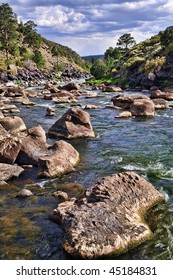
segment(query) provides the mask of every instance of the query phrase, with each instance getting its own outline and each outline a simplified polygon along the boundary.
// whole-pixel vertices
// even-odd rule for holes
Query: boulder
[[[25,124],[21,118],[17,116],[8,116],[1,119],[0,118],[0,123],[5,129],[6,130],[11,133],[15,133],[26,130],[26,128]]]
[[[51,146],[47,149],[46,153],[38,159],[38,177],[52,177],[50,178],[56,177],[60,175],[74,171],[74,166],[76,166],[79,161],[79,154],[74,148],[72,145],[62,140],[56,142]]]
[[[60,223],[65,232],[63,246],[66,252],[76,257],[89,258],[96,258],[106,256],[110,256],[110,254],[120,254],[141,243],[152,236],[152,233],[145,221],[145,215],[148,209],[160,201],[164,201],[164,196],[154,188],[152,184],[148,182],[142,177],[133,172],[125,172],[105,177],[87,190],[84,196],[80,200],[74,199],[60,203],[56,209],[50,214],[50,219],[55,222]]]
[[[135,99],[146,99],[151,100],[148,97],[143,94],[139,94],[135,93],[137,94],[125,94],[117,95],[110,100],[112,101],[114,106],[118,107],[125,110],[129,110],[129,109],[131,105]]]
[[[131,105],[129,111],[131,112],[132,116],[137,116],[150,117],[155,115],[155,107],[153,102],[151,101],[153,100],[147,99],[135,99]]]
[[[162,98],[154,98],[156,99],[152,99],[152,100],[154,104],[155,109],[165,109],[169,108],[169,105],[168,101]]]
[[[60,119],[55,122],[49,130],[48,133],[49,136],[54,136],[68,138],[80,138],[91,137],[95,137],[95,134],[93,130],[92,126],[90,122],[90,115],[82,110],[78,108],[70,108]]]
[[[102,88],[102,92],[122,92],[123,91],[122,88],[115,86],[110,86],[112,85],[108,86],[103,85]]]
[[[74,82],[71,82],[61,87],[60,88],[60,89],[64,89],[68,91],[75,90],[79,90],[80,89],[80,85],[78,83]]]
[[[16,164],[17,163],[20,165],[38,165],[38,159],[45,154],[47,150],[46,137],[45,132],[41,126],[39,124],[39,126],[32,128],[31,128],[27,130],[27,134],[22,134],[20,135],[21,145],[20,151],[16,160]]]
[[[162,91],[160,90],[156,87],[152,87],[150,90],[150,98],[153,99],[159,98],[160,99],[164,99],[168,101],[172,101],[173,99],[173,90],[171,89],[165,89],[165,91]]]
[[[21,167],[16,165],[12,165],[3,163],[0,163],[0,175],[1,181],[7,181],[11,179],[13,177],[17,177],[25,170]]]

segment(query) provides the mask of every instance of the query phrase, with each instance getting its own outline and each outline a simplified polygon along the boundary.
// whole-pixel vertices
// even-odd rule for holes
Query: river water
[[[149,222],[152,230],[154,234],[152,239],[147,241],[139,246],[120,256],[112,256],[111,259],[173,259],[173,139],[172,135],[173,119],[173,109],[156,110],[156,116],[151,118],[134,118],[124,119],[114,118],[119,114],[118,110],[107,107],[108,105],[112,105],[111,99],[116,93],[103,93],[99,92],[97,98],[87,99],[83,96],[79,96],[79,102],[82,108],[89,103],[100,105],[99,109],[89,110],[92,125],[97,136],[95,139],[86,139],[68,140],[79,152],[81,157],[81,161],[75,172],[60,177],[52,180],[42,179],[37,178],[35,169],[30,169],[21,175],[18,180],[13,180],[7,188],[0,188],[0,204],[1,208],[0,221],[0,259],[70,259],[70,256],[66,255],[62,248],[63,231],[60,227],[49,220],[48,216],[51,211],[56,207],[58,202],[57,198],[52,195],[54,191],[61,189],[69,183],[82,184],[86,189],[99,179],[104,176],[114,173],[126,171],[134,171],[143,176],[165,195],[167,203],[159,205],[151,210],[146,218]],[[50,101],[42,99],[31,99],[38,105],[33,107],[27,108],[21,105],[17,105],[21,111],[19,115],[24,121],[28,128],[36,126],[40,124],[47,132],[51,125],[65,113],[70,105],[68,104],[54,104]],[[24,187],[29,188],[35,195],[26,199],[16,197],[17,192]],[[56,112],[55,117],[46,117],[46,106],[54,107]],[[48,143],[52,143],[54,139],[48,139]]]

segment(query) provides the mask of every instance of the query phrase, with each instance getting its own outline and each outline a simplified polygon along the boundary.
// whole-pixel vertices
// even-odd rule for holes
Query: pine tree
[[[136,43],[135,39],[130,35],[132,34],[127,33],[129,34],[125,34],[121,36],[118,40],[117,45],[120,46],[125,49],[126,52],[129,48],[130,47],[134,46]]]
[[[13,11],[11,7],[7,4],[3,3],[4,4],[0,5],[0,40],[1,50],[5,51],[6,58],[8,61],[9,55],[9,53],[12,48],[17,40],[17,35],[18,37],[17,31],[17,27],[18,25],[16,15]]]

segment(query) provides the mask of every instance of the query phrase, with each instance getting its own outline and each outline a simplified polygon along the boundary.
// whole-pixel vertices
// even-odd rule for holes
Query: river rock
[[[125,110],[129,110],[130,108],[130,107],[135,99],[143,99],[141,100],[146,99],[150,100],[150,98],[149,98],[143,94],[139,94],[135,93],[137,94],[125,94],[117,95],[110,100],[112,101],[114,106],[118,107]]]
[[[153,103],[154,103],[155,109],[165,109],[169,108],[169,104],[168,101],[162,98],[154,98],[156,99],[152,99]]]
[[[25,124],[21,118],[17,116],[8,116],[1,119],[0,118],[0,123],[5,129],[6,130],[11,133],[15,133],[26,130],[26,128]]]
[[[17,163],[20,165],[38,165],[38,160],[41,156],[45,154],[47,150],[46,136],[45,132],[41,126],[39,124],[39,126],[32,128],[28,129],[27,132],[28,133],[22,134],[20,135],[21,145],[20,151],[16,160],[16,164]]]
[[[4,139],[0,141],[0,162],[5,163],[13,164],[15,161],[19,153],[21,147],[21,143],[19,139],[16,137],[5,137]]]
[[[17,193],[17,197],[22,197],[23,198],[31,196],[33,196],[33,194],[30,190],[23,188],[25,189],[20,190],[18,194]]]
[[[112,85],[108,86],[103,85],[102,88],[102,92],[122,92],[123,91],[122,88],[115,86],[110,86]]]
[[[78,83],[74,82],[71,82],[61,87],[58,88],[64,89],[69,91],[74,90],[79,90],[80,89],[80,85]]]
[[[44,155],[39,158],[38,163],[38,177],[52,177],[50,178],[56,177],[60,175],[74,171],[74,167],[76,166],[79,161],[79,154],[74,148],[72,145],[62,140],[56,142],[51,146],[47,149],[47,151]]]
[[[137,116],[135,117],[141,116],[146,117],[150,117],[155,115],[155,107],[153,101],[149,99],[135,99],[132,103],[129,110],[131,112],[132,116]]]
[[[125,172],[105,177],[87,190],[84,197],[78,200],[73,199],[59,204],[57,208],[51,213],[50,218],[53,221],[61,224],[65,232],[64,241],[63,246],[66,252],[74,256],[85,258],[94,258],[106,256],[110,256],[110,254],[120,254],[141,243],[152,236],[152,233],[144,218],[147,210],[157,203],[164,200],[164,196],[156,190],[152,184],[148,182],[142,177],[133,172]]]
[[[95,134],[92,127],[90,120],[90,115],[82,110],[78,108],[70,108],[60,119],[55,122],[49,130],[48,133],[49,136],[54,136],[68,138],[80,138],[91,137],[95,137]]]
[[[7,181],[11,179],[13,177],[17,177],[25,170],[21,167],[16,165],[12,165],[3,163],[0,163],[0,175],[1,181]]]
[[[121,112],[118,116],[115,117],[118,118],[127,118],[132,117],[132,113],[129,111],[125,111]]]

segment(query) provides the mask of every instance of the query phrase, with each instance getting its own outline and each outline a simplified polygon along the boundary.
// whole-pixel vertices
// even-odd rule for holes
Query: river
[[[81,161],[75,172],[50,180],[36,178],[36,169],[30,169],[21,175],[18,180],[13,180],[8,189],[0,189],[0,204],[1,208],[0,221],[0,259],[70,259],[70,256],[66,255],[62,248],[63,231],[60,227],[49,220],[49,214],[57,205],[57,198],[52,195],[54,191],[58,190],[65,184],[73,183],[82,184],[86,189],[99,179],[104,176],[114,173],[126,171],[134,171],[143,176],[165,195],[167,203],[159,205],[150,211],[147,218],[154,234],[153,238],[124,254],[120,256],[111,256],[112,259],[173,259],[173,139],[172,135],[173,119],[173,108],[158,110],[156,112],[156,116],[151,118],[138,118],[120,119],[115,117],[120,111],[107,107],[107,105],[112,105],[111,99],[116,93],[105,93],[99,92],[97,98],[87,99],[83,96],[80,96],[78,102],[82,107],[89,103],[100,105],[99,109],[89,110],[92,125],[97,136],[95,139],[86,139],[68,140],[79,152],[81,157]],[[64,112],[69,108],[69,104],[54,104],[50,101],[42,99],[31,99],[36,102],[37,106],[26,108],[25,106],[16,104],[20,110],[19,116],[23,119],[28,128],[40,125],[47,131],[55,121],[61,117]],[[25,199],[17,198],[16,193],[23,187],[27,187],[35,193],[32,197]],[[46,106],[54,107],[56,114],[54,117],[46,117]],[[48,143],[52,143],[54,139],[48,139]]]

